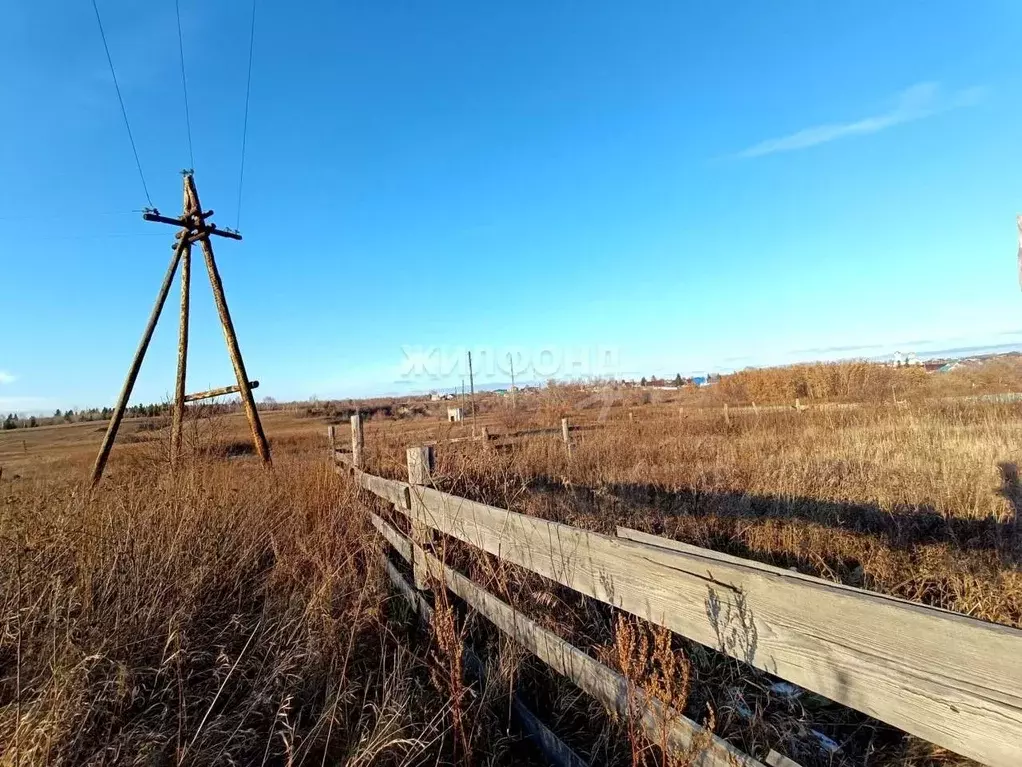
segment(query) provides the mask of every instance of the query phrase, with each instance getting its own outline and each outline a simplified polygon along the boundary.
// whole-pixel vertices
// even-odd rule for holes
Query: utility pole
[[[512,410],[516,409],[516,394],[514,376],[513,357],[511,353],[509,353],[508,356],[510,366],[511,382],[511,388]]]
[[[242,235],[232,230],[219,228],[209,220],[213,210],[203,212],[192,173],[188,170],[184,174],[183,211],[180,219],[163,216],[155,209],[145,210],[143,220],[179,227],[173,255],[148,321],[125,380],[92,471],[91,482],[95,486],[102,476],[144,358],[165,303],[179,264],[183,263],[178,359],[172,434],[172,461],[176,462],[180,448],[185,402],[210,396],[209,391],[198,395],[185,395],[186,362],[189,325],[190,259],[191,246],[196,242],[201,245],[217,309],[237,381],[237,391],[240,395],[249,421],[256,450],[264,462],[270,464],[270,451],[252,394],[253,384],[248,378],[227,304],[222,281],[215,261],[210,234],[240,241]]]
[[[471,351],[467,351],[468,361],[470,389],[472,416],[472,436],[476,437],[476,411],[474,395],[474,383]]]

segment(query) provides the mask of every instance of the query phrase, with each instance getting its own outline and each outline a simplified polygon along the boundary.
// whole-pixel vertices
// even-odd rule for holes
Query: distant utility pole
[[[513,357],[511,353],[509,353],[508,356],[510,366],[511,382],[511,389],[512,409],[516,409],[516,394],[514,376]]]
[[[476,437],[476,410],[474,396],[474,384],[471,352],[467,351],[468,359],[469,377],[472,414],[472,436]]]

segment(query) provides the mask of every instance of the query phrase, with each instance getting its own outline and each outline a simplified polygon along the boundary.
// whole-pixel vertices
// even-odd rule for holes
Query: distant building
[[[433,401],[438,401],[442,399],[442,398],[439,392],[433,391],[434,392],[430,392],[430,400]]]
[[[895,352],[892,363],[895,367],[912,366],[918,366],[922,364],[914,352],[904,353],[900,352]]]
[[[463,422],[463,412],[462,408],[458,407],[459,408],[448,408],[447,410],[448,422]]]

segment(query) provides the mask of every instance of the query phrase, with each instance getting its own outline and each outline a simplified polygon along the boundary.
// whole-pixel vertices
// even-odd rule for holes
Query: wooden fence
[[[362,471],[361,461],[344,460],[359,486],[389,503],[410,522],[411,539],[377,516],[372,522],[390,545],[412,563],[415,582],[420,589],[430,577],[448,588],[502,631],[614,712],[627,714],[628,689],[626,679],[524,616],[436,558],[427,544],[434,532],[442,533],[723,653],[943,747],[993,767],[1022,766],[1022,631],[947,611],[851,587],[624,528],[611,536],[504,510],[441,492],[430,486],[433,447],[408,448],[409,482],[386,479]],[[658,734],[665,720],[671,723],[671,744],[680,750],[702,745],[696,764],[706,767],[762,764],[675,712],[664,712],[656,700],[646,700],[642,726]],[[769,764],[781,764],[782,757],[773,752],[765,758]],[[361,425],[353,428],[353,439],[361,440]],[[331,456],[338,456],[331,437]]]

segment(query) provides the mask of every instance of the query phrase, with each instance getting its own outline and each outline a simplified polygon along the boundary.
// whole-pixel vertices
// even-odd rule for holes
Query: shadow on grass
[[[1002,487],[997,491],[1011,502],[1013,519],[1002,521],[991,517],[976,519],[944,516],[928,505],[904,505],[892,511],[885,510],[874,504],[831,501],[799,496],[759,495],[727,491],[707,491],[691,489],[667,489],[650,484],[632,483],[610,483],[597,490],[588,486],[566,485],[561,480],[548,476],[533,478],[532,489],[564,498],[571,508],[605,509],[608,495],[613,503],[613,522],[662,532],[670,519],[684,517],[760,521],[765,520],[802,521],[851,533],[876,537],[892,548],[909,551],[925,545],[945,544],[960,550],[983,550],[996,552],[1006,565],[1022,564],[1022,530],[1018,520],[1022,515],[1022,489],[1016,464],[1001,464]],[[722,548],[736,554],[736,541],[732,535]]]

